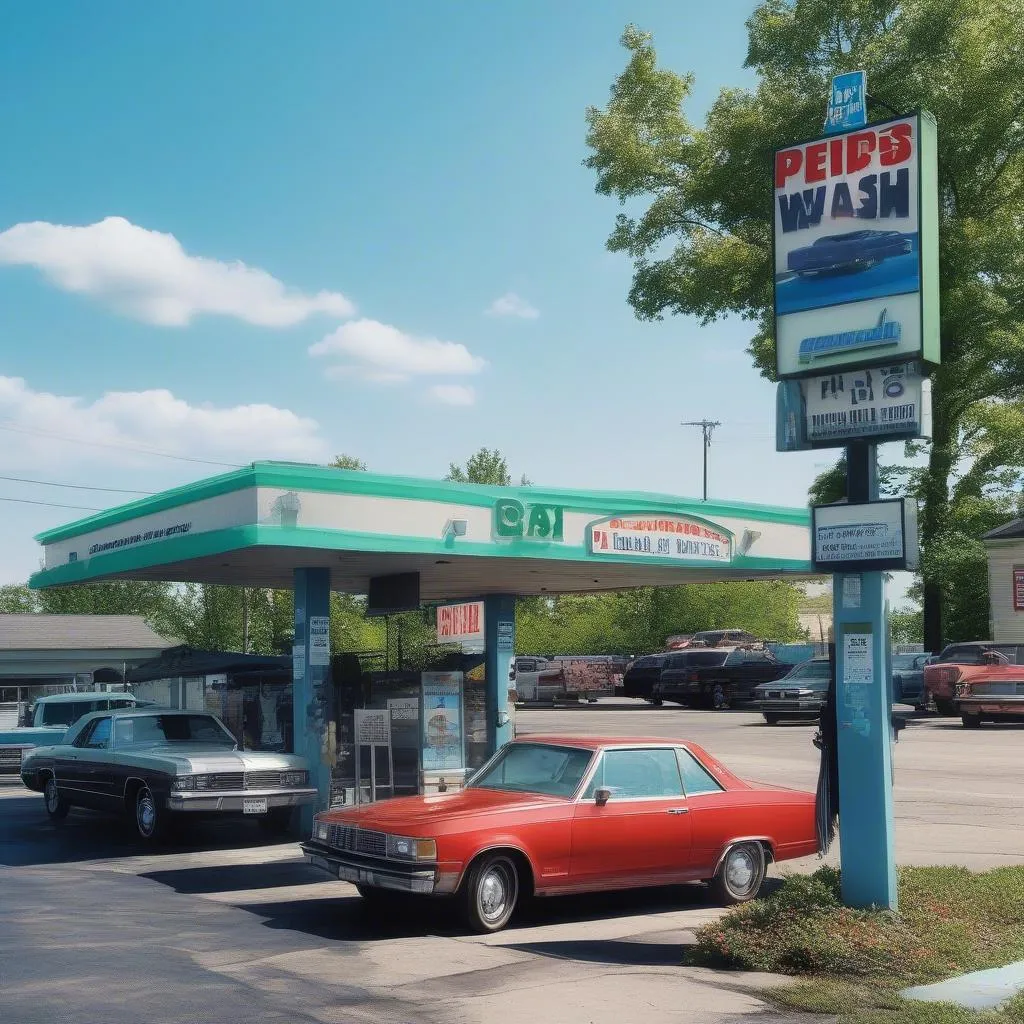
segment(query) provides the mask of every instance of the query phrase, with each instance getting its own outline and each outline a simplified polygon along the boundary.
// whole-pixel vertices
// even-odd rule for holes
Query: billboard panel
[[[937,238],[937,169],[934,119],[928,114],[916,114],[781,149],[775,155],[774,236],[774,291],[778,373],[781,378],[818,375],[836,369],[918,359],[938,363]]]
[[[824,376],[779,381],[777,403],[777,451],[794,451],[825,447],[841,447],[858,440],[877,443],[931,436],[931,400],[930,381],[922,374],[920,364],[912,362],[853,370],[836,371]]]

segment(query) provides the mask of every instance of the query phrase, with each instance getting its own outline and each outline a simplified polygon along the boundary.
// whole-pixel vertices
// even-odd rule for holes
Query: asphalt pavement
[[[473,1024],[724,1022],[790,1020],[768,1008],[757,994],[778,979],[697,970],[679,966],[694,929],[720,915],[699,886],[538,901],[498,936],[468,936],[453,913],[437,903],[410,904],[400,914],[375,912],[347,885],[306,866],[295,843],[269,842],[255,825],[204,826],[173,846],[151,850],[135,839],[128,824],[76,811],[60,826],[48,822],[39,797],[14,784],[0,786],[0,1019],[11,1024],[150,1024],[357,1022]],[[988,864],[1024,861],[1018,760],[1024,729],[1008,727],[969,733],[951,724],[923,720],[909,726],[897,748],[897,843],[903,861]],[[693,739],[745,776],[801,787],[813,786],[818,761],[808,725],[768,727],[750,714],[693,712],[671,707],[652,712],[611,705],[600,712],[527,710],[519,715],[518,731],[667,736]],[[792,867],[813,871],[814,858]]]

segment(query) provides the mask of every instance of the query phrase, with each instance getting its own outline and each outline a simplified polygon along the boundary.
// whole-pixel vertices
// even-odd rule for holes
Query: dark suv
[[[755,700],[754,689],[759,684],[780,678],[792,669],[792,665],[781,663],[767,650],[720,647],[688,650],[668,655],[653,693],[654,700],[673,700],[693,707],[716,708]]]
[[[624,696],[639,698],[660,704],[660,699],[655,699],[653,691],[655,685],[659,680],[667,655],[660,654],[645,656],[637,659],[629,665],[624,673],[622,691]]]

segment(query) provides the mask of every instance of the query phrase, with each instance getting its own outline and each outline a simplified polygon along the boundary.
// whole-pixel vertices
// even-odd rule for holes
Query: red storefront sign
[[[437,610],[437,637],[439,643],[484,642],[484,603],[479,601],[451,605],[439,606]]]
[[[1013,568],[1013,606],[1016,611],[1024,611],[1024,568]]]

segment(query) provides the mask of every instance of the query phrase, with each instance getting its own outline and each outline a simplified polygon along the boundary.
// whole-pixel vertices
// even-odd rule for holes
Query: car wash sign
[[[733,539],[730,532],[713,524],[694,518],[670,515],[612,517],[593,523],[587,528],[590,553],[595,556],[632,556],[684,563],[705,563],[728,564],[732,558]]]
[[[891,364],[916,359],[929,363],[939,362],[937,155],[935,121],[924,113],[873,124],[776,151],[774,162],[774,292],[778,377],[820,376],[834,370]]]

